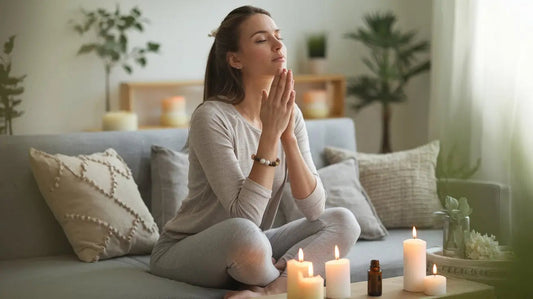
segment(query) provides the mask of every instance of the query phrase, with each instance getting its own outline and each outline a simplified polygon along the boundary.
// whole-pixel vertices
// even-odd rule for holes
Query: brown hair
[[[227,61],[227,52],[237,52],[239,49],[239,28],[242,23],[251,16],[255,14],[264,14],[270,17],[270,13],[263,9],[251,6],[242,6],[231,11],[224,19],[214,35],[214,41],[208,57],[205,75],[203,102],[211,99],[224,101],[224,99],[218,98],[214,98],[214,96],[221,95],[225,97],[225,101],[234,104],[240,103],[244,98],[244,89],[240,70],[232,68]]]

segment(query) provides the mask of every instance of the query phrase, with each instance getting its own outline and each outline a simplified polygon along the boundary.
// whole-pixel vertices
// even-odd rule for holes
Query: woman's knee
[[[269,240],[259,228],[252,222],[246,219],[236,218],[231,223],[233,230],[230,239],[231,238],[227,264],[231,265],[228,270],[229,274],[239,281],[252,285],[266,285],[278,276],[279,272],[273,272],[272,257],[272,249]]]
[[[324,220],[327,222],[328,226],[334,227],[335,231],[339,234],[339,239],[349,247],[350,247],[356,242],[360,235],[361,231],[360,226],[352,212],[345,208],[341,207],[326,209],[324,213]]]

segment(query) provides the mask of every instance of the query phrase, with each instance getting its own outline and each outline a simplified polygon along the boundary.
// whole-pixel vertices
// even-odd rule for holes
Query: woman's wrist
[[[298,144],[297,145],[297,140],[296,136],[292,135],[288,136],[282,135],[281,137],[281,141],[284,148],[286,148],[294,146],[296,147]]]

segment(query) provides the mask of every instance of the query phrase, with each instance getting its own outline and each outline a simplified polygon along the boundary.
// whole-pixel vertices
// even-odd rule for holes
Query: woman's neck
[[[260,129],[262,128],[260,117],[262,90],[266,90],[268,95],[273,77],[267,77],[259,78],[247,79],[243,77],[243,84],[245,95],[243,101],[235,106],[241,115],[246,119],[252,124]]]

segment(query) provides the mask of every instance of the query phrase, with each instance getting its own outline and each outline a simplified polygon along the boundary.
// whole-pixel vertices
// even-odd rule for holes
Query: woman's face
[[[232,66],[240,68],[244,76],[272,76],[278,74],[282,69],[286,67],[286,49],[281,39],[281,33],[275,23],[269,16],[262,14],[255,14],[250,17],[240,25],[240,30],[239,51],[234,54],[236,59],[232,61]]]

